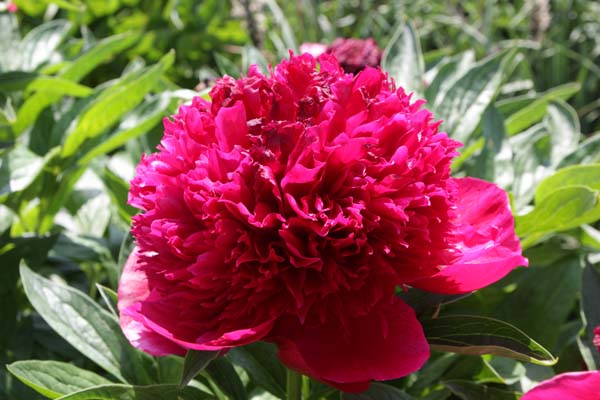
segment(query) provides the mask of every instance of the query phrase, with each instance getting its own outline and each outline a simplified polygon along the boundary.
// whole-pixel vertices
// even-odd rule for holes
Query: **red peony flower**
[[[589,371],[587,372],[577,372],[565,373],[558,375],[551,379],[543,382],[525,394],[520,400],[600,400],[600,371]]]
[[[594,334],[593,343],[596,348],[597,348],[598,352],[600,352],[600,326],[599,326],[594,329]]]
[[[412,286],[439,293],[461,293],[475,290],[497,281],[518,265],[525,265],[505,192],[494,185],[474,178],[451,179],[449,166],[459,144],[440,131],[430,112],[387,79],[383,71],[367,68],[356,76],[345,74],[330,54],[315,58],[306,53],[283,62],[267,77],[252,66],[244,79],[222,78],[211,91],[212,103],[197,97],[170,120],[165,118],[165,134],[157,153],[143,156],[131,185],[130,203],[144,211],[135,217],[132,230],[138,246],[125,265],[118,293],[122,328],[133,345],[153,355],[184,354],[186,349],[221,350],[262,340],[278,344],[280,359],[286,366],[347,391],[362,391],[371,381],[398,378],[419,369],[429,356],[429,347],[413,310],[394,294],[398,288]]]
[[[328,48],[327,52],[334,55],[344,70],[346,72],[355,74],[367,67],[376,67],[380,65],[382,54],[382,50],[378,47],[376,42],[371,38],[366,39],[346,38],[336,38]]]
[[[12,1],[10,1],[6,7],[6,10],[12,13],[16,13],[18,10],[18,6]]]

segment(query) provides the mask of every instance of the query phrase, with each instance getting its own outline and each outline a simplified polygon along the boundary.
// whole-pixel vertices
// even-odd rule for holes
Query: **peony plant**
[[[189,350],[222,352],[260,340],[277,344],[279,359],[289,368],[348,392],[366,391],[371,380],[393,380],[418,370],[429,357],[429,346],[415,313],[396,293],[417,288],[433,293],[454,294],[470,292],[492,284],[528,261],[522,255],[506,193],[495,185],[475,178],[451,178],[450,165],[461,144],[438,131],[439,123],[419,100],[413,100],[380,70],[367,67],[356,75],[346,74],[333,56],[302,54],[283,61],[266,77],[255,66],[241,79],[226,77],[218,81],[210,93],[211,102],[198,97],[165,122],[165,133],[157,152],[143,157],[132,183],[128,202],[143,211],[134,217],[132,230],[137,246],[125,266],[119,286],[120,327],[133,345],[153,355],[184,354]]]

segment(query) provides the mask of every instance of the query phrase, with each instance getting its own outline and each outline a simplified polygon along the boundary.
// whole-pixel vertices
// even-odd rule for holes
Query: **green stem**
[[[302,375],[298,374],[298,373],[288,369],[287,372],[287,400],[302,400]]]

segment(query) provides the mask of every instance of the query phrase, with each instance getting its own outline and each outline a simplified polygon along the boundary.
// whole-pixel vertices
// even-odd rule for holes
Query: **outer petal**
[[[387,380],[401,377],[418,370],[429,357],[429,347],[420,324],[411,308],[397,297],[390,304],[382,304],[366,315],[345,320],[343,324],[334,318],[309,326],[301,326],[296,319],[285,322],[279,327],[281,336],[273,339],[279,346],[279,356],[282,362],[290,368],[294,369],[346,391],[363,391],[367,389],[370,380]]]
[[[590,371],[588,372],[577,372],[560,374],[553,378],[543,382],[539,385],[525,394],[520,400],[550,400],[554,399],[559,400],[600,400],[600,371]]]
[[[457,241],[456,248],[460,255],[453,264],[442,267],[438,274],[409,283],[415,287],[437,293],[453,294],[470,292],[487,286],[501,279],[517,266],[527,266],[528,260],[522,256],[520,243],[514,229],[514,219],[510,208],[507,194],[496,185],[474,178],[453,179],[458,186],[456,228],[454,233]]]
[[[140,268],[139,249],[136,247],[132,252],[125,264],[121,277],[118,290],[118,307],[120,315],[120,325],[125,335],[134,347],[137,347],[153,355],[160,356],[170,354],[185,354],[185,349],[151,330],[142,323],[133,318],[130,309],[135,308],[137,304],[147,298],[149,292],[147,279],[145,274]]]

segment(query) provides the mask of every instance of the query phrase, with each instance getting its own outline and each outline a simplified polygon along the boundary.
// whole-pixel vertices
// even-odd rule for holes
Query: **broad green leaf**
[[[40,76],[37,73],[21,71],[8,71],[0,74],[0,92],[6,92],[21,91],[26,89],[24,88],[33,81]]]
[[[4,201],[8,194],[20,191],[24,189],[31,184],[39,173],[44,163],[43,158],[29,151],[26,147],[17,145],[15,148],[5,151],[0,159],[0,201]]]
[[[138,35],[126,34],[122,34],[109,37],[99,42],[91,49],[66,66],[57,77],[75,82],[79,81],[100,64],[111,58],[116,54],[133,45],[139,37]],[[45,108],[59,100],[62,96],[55,94],[50,94],[38,92],[26,100],[17,113],[17,120],[13,127],[14,132],[18,135],[34,122],[37,117]]]
[[[558,171],[549,177],[543,180],[537,187],[535,195],[535,200],[536,204],[541,202],[545,198],[553,192],[561,188],[569,186],[584,186],[594,190],[600,190],[600,164],[591,164],[589,165],[577,165],[565,168]]]
[[[219,355],[219,351],[204,351],[188,350],[185,357],[184,363],[183,370],[180,382],[180,386],[185,386],[213,360]]]
[[[196,400],[213,399],[215,398],[195,388],[189,386],[182,388],[176,385],[159,385],[137,386],[115,384],[111,385],[102,385],[90,388],[69,394],[59,398],[59,400],[168,400]]]
[[[530,258],[532,264],[529,268],[525,268],[514,271],[509,278],[515,283],[510,295],[505,295],[499,305],[492,311],[494,315],[516,326],[525,332],[546,348],[554,349],[559,338],[560,327],[566,322],[571,314],[580,290],[581,278],[581,265],[578,257],[569,256],[561,258],[552,264],[541,267],[536,264],[536,259]],[[548,327],[556,327],[549,330]]]
[[[508,67],[514,58],[515,52],[504,52],[498,54],[483,60],[473,66],[445,92],[436,97],[436,102],[433,106],[435,117],[443,120],[442,129],[448,132],[451,137],[465,143],[478,125],[485,109],[494,100],[498,93]]]
[[[511,185],[514,175],[512,156],[512,152],[505,130],[503,117],[491,104],[484,113],[483,118],[483,129],[484,143],[482,151],[476,158],[472,170],[469,170],[469,175],[497,183],[500,187],[507,188]]]
[[[21,43],[21,65],[23,70],[28,71],[34,70],[40,65],[44,63],[49,62],[51,57],[60,43],[64,40],[72,25],[70,21],[61,19],[56,19],[35,27],[24,37]]]
[[[286,371],[276,356],[276,349],[274,345],[262,342],[258,342],[246,346],[234,348],[229,351],[228,356],[235,364],[241,366],[249,375],[253,383],[267,390],[274,395],[280,398],[285,398],[285,393]]]
[[[514,179],[511,188],[514,198],[515,210],[521,210],[530,203],[534,196],[536,187],[543,179],[552,174],[553,170],[550,166],[550,153],[548,144],[550,141],[548,133],[543,124],[537,124],[525,131],[510,138],[509,141],[513,154]]]
[[[79,161],[80,164],[85,165],[98,156],[108,153],[118,148],[127,142],[147,132],[160,122],[171,108],[174,102],[172,96],[162,94],[150,100],[146,101],[135,109],[124,116],[122,121],[113,134],[112,132],[107,139],[100,142],[84,154]]]
[[[103,237],[104,233],[108,227],[111,219],[110,198],[104,193],[102,193],[89,200],[80,207],[75,216],[75,220],[77,228],[77,233],[84,235],[95,237]]]
[[[360,393],[342,393],[341,398],[343,400],[413,400],[414,398],[401,390],[393,386],[382,383],[372,383],[367,391]]]
[[[72,81],[56,77],[46,76],[39,76],[31,81],[27,86],[25,90],[27,93],[35,91],[39,91],[50,95],[84,97],[93,93],[93,89],[90,88]]]
[[[491,354],[535,363],[543,365],[552,365],[557,361],[548,351],[520,330],[508,323],[487,317],[460,315],[452,315],[421,321],[428,341],[432,349],[474,355]]]
[[[456,362],[452,366],[444,375],[444,379],[450,380],[461,379],[468,379],[474,382],[481,383],[504,383],[503,379],[493,367],[489,363],[485,358],[492,356],[474,357],[470,355],[461,355],[456,358]]]
[[[99,65],[109,60],[117,54],[137,43],[140,37],[139,34],[126,33],[111,36],[95,43],[89,50],[67,65],[60,74],[60,77],[77,82],[86,76]]]
[[[98,385],[111,384],[112,382],[90,371],[85,370],[68,363],[56,361],[48,361],[29,360],[25,361],[19,361],[6,366],[9,371],[25,384],[48,398],[53,399],[83,389]]]
[[[506,118],[506,129],[509,136],[514,135],[542,120],[546,114],[548,105],[551,100],[556,99],[566,100],[579,91],[580,85],[576,83],[569,83],[552,89],[540,95],[541,96],[525,107],[521,107],[515,112]]]
[[[521,398],[521,393],[507,391],[484,385],[477,384],[466,380],[451,380],[443,382],[444,386],[451,390],[454,395],[464,400],[517,400]]]
[[[423,81],[424,79],[424,63],[418,35],[414,27],[408,22],[402,22],[396,29],[384,51],[381,62],[382,69],[388,73],[390,77],[394,79],[397,86],[402,88],[408,93],[414,91],[419,98],[423,97],[424,91]]]
[[[131,217],[137,213],[137,209],[127,204],[129,188],[129,184],[109,169],[108,168],[104,168],[102,179],[108,193],[111,198],[112,202],[117,208],[119,215],[124,222],[128,225],[131,223]]]
[[[247,400],[248,398],[245,388],[237,373],[229,360],[225,357],[218,357],[211,362],[204,370],[204,371],[219,388],[232,400]]]
[[[140,355],[128,342],[122,334],[118,323],[115,317],[103,309],[91,299],[81,292],[70,287],[59,284],[41,277],[22,264],[20,269],[23,286],[29,300],[36,310],[53,329],[75,348],[119,380],[133,382],[137,381],[146,382],[151,381],[143,367]]]
[[[560,188],[551,192],[538,203],[532,211],[527,214],[515,217],[516,231],[519,236],[528,238],[522,241],[522,247],[527,248],[547,234],[571,229],[583,224],[588,224],[600,219],[600,212],[599,191],[581,185],[577,186],[573,185]]]
[[[585,267],[582,276],[581,300],[580,304],[581,308],[581,316],[584,323],[585,330],[583,336],[579,338],[578,342],[581,353],[589,369],[598,369],[600,366],[600,354],[592,342],[594,335],[594,328],[600,326],[600,272],[598,268],[588,263]]]
[[[578,147],[573,151],[562,159],[557,168],[562,168],[571,165],[579,164],[600,163],[600,134],[597,133],[580,143]]]
[[[576,149],[578,145],[581,136],[579,119],[575,110],[562,100],[556,99],[549,102],[547,108],[547,114],[544,120],[545,125],[550,135],[550,143],[551,147],[550,154],[550,160],[552,165],[556,165],[567,155]]]
[[[107,89],[84,111],[73,130],[68,135],[63,146],[62,156],[66,158],[73,155],[84,141],[97,136],[116,122],[124,115],[139,104],[145,96],[156,84],[160,77],[172,64],[174,60],[174,53],[170,52],[160,62],[148,68],[135,79],[127,80]]]
[[[98,283],[95,284],[104,302],[109,310],[115,317],[119,318],[118,307],[118,296],[117,292],[109,288]]]
[[[473,51],[469,50],[450,57],[445,57],[440,63],[433,68],[427,71],[424,76],[425,81],[429,83],[425,90],[425,96],[429,104],[436,104],[438,96],[442,96],[459,78],[465,74],[468,69],[470,69],[475,62],[475,55]]]

